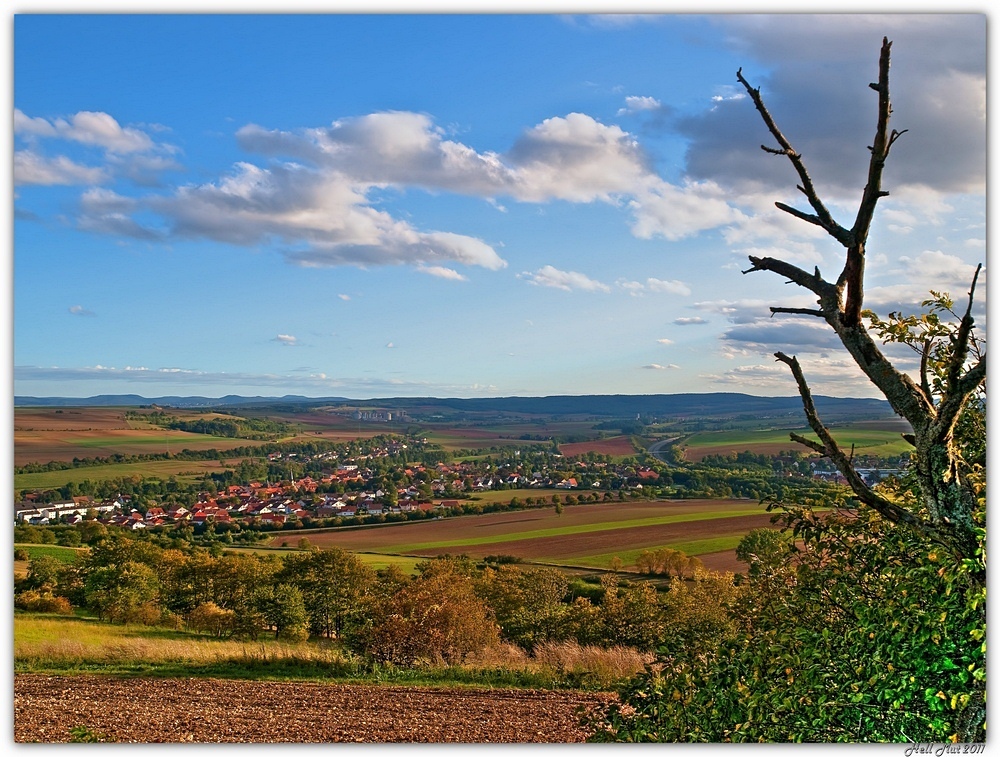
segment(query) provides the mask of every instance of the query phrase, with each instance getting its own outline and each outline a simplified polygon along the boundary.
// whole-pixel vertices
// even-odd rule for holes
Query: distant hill
[[[279,405],[305,408],[329,405],[361,406],[409,411],[438,409],[465,412],[508,413],[626,417],[645,416],[681,418],[730,416],[735,417],[770,417],[803,416],[800,397],[762,397],[738,393],[684,393],[645,395],[561,395],[541,397],[457,398],[384,398],[359,400],[340,397],[313,398],[294,395],[271,397],[229,395],[218,398],[172,396],[148,398],[137,395],[101,395],[87,398],[39,397],[14,396],[14,406],[125,406],[156,405],[183,408],[261,407]],[[825,419],[849,418],[854,419],[890,417],[893,413],[887,401],[867,398],[840,398],[817,395],[813,398],[818,410]]]
[[[239,405],[256,405],[282,403],[301,404],[325,404],[351,401],[344,398],[328,398],[320,399],[294,395],[287,395],[283,397],[247,397],[236,395],[228,395],[218,398],[209,398],[198,396],[168,396],[149,398],[133,394],[124,395],[101,395],[84,398],[14,396],[14,407],[22,406],[45,407],[49,406],[68,407],[91,407],[159,405],[180,408],[205,407],[221,407]]]

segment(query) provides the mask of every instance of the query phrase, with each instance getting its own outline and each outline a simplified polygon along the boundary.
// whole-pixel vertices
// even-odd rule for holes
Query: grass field
[[[449,451],[461,449],[478,449],[496,446],[520,446],[531,444],[548,445],[548,437],[589,436],[596,439],[600,433],[594,430],[592,421],[561,420],[557,421],[540,421],[535,422],[531,421],[513,421],[506,423],[472,425],[420,424],[420,433],[427,438],[429,442],[436,444]],[[542,437],[537,440],[531,437]]]
[[[303,534],[317,547],[339,547],[354,552],[431,557],[442,554],[463,554],[479,558],[494,555],[510,555],[528,562],[607,569],[616,555],[629,567],[642,550],[670,547],[701,557],[708,567],[719,570],[742,570],[733,552],[740,538],[752,529],[770,527],[770,515],[755,502],[748,500],[680,500],[576,505],[568,507],[558,516],[552,507],[417,522],[372,528],[319,532],[297,532],[275,537],[293,545]]]
[[[35,473],[14,474],[14,489],[36,489],[57,488],[70,482],[79,483],[87,479],[95,481],[136,476],[154,479],[165,480],[173,476],[179,481],[200,479],[207,473],[218,472],[224,469],[225,465],[234,465],[240,461],[234,459],[224,461],[212,460],[192,460],[188,461],[168,460],[93,466]]]
[[[29,558],[34,558],[42,556],[54,557],[62,562],[69,564],[73,563],[79,553],[79,548],[51,545],[46,545],[23,543],[15,543],[14,547],[17,549],[23,549],[28,552]]]
[[[416,566],[426,560],[426,558],[359,552],[354,555],[362,562],[374,570],[383,570],[391,565],[400,569],[405,574],[414,576],[417,572]],[[230,552],[239,553],[252,552],[258,554],[281,555],[303,551],[296,548],[299,541],[305,535],[304,533],[285,538],[276,537],[271,540],[269,547],[240,547],[226,548]],[[314,537],[306,536],[311,542],[316,543]],[[283,542],[286,546],[282,547]]]
[[[788,450],[808,452],[807,448],[792,441],[789,437],[790,430],[698,432],[685,439],[685,458],[691,461],[699,461],[708,455],[737,453],[747,451],[763,454],[774,454]],[[858,424],[830,430],[843,449],[849,450],[854,444],[855,453],[885,457],[895,456],[914,449],[900,437],[902,429],[888,429],[885,424]],[[793,429],[798,434],[816,441],[816,437],[808,428]]]

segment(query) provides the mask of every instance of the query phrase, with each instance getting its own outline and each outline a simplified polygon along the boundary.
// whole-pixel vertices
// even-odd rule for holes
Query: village
[[[23,501],[15,503],[15,522],[29,525],[74,524],[90,519],[129,531],[188,525],[195,533],[264,532],[287,529],[343,526],[422,519],[483,511],[499,504],[509,507],[617,501],[674,494],[669,465],[639,465],[634,458],[615,463],[592,454],[580,460],[537,449],[512,449],[497,458],[488,457],[480,460],[424,463],[406,460],[421,443],[409,447],[405,441],[391,438],[339,462],[335,452],[325,451],[309,455],[292,452],[271,452],[266,456],[270,472],[290,462],[319,472],[275,480],[254,480],[198,491],[187,501],[146,501],[123,493],[100,499],[84,494],[59,501],[40,503],[34,493],[26,493]],[[844,484],[846,479],[825,460],[815,459],[800,464],[809,473],[799,473],[793,461],[773,471],[775,479],[801,478],[824,484]],[[902,467],[886,467],[860,456],[857,470],[870,485],[902,473]],[[476,495],[511,490],[510,498],[489,497],[483,504]]]
[[[216,533],[249,528],[266,531],[288,528],[345,525],[435,517],[468,512],[474,495],[494,491],[515,490],[504,504],[516,506],[555,502],[561,491],[567,502],[623,499],[627,496],[657,495],[662,472],[648,466],[595,459],[568,459],[558,454],[534,451],[511,450],[505,458],[449,462],[393,462],[409,448],[405,442],[393,439],[339,462],[334,452],[308,454],[272,452],[267,455],[268,470],[280,470],[283,461],[321,471],[310,475],[286,477],[278,481],[253,480],[197,492],[193,502],[148,502],[124,493],[101,499],[83,494],[59,501],[37,502],[39,493],[29,492],[15,506],[15,522],[28,525],[75,524],[88,519],[132,531],[186,523],[199,531],[210,525]],[[537,497],[524,496],[524,490],[539,490]]]

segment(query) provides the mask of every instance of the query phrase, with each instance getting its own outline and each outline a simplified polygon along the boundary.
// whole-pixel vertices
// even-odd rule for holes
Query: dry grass
[[[466,658],[463,667],[479,670],[498,669],[511,671],[548,672],[588,677],[600,685],[609,687],[642,671],[646,665],[653,662],[656,657],[651,653],[644,653],[632,648],[619,646],[608,648],[590,645],[581,645],[574,641],[541,643],[531,654],[516,645],[504,643],[492,646]]]
[[[61,622],[52,620],[15,618],[14,661],[30,666],[51,663],[63,666],[116,665],[134,663],[161,664],[177,663],[204,664],[227,662],[250,664],[282,661],[329,664],[345,661],[345,655],[339,650],[323,643],[295,644],[270,640],[253,642],[215,639],[211,637],[163,638],[146,636],[149,630],[137,631],[128,627],[69,620]]]
[[[101,664],[145,663],[154,664],[172,663],[207,664],[222,662],[247,663],[266,663],[280,661],[331,664],[344,661],[344,656],[339,650],[316,645],[204,640],[156,640],[136,638],[127,640],[118,640],[95,646],[71,639],[31,643],[27,642],[15,642],[15,660],[29,664],[46,662],[82,666]]]
[[[17,616],[15,620],[14,661],[24,670],[66,669],[102,667],[122,669],[144,666],[210,666],[219,664],[258,669],[269,664],[284,664],[327,668],[354,669],[358,661],[349,653],[326,641],[286,643],[270,639],[251,641],[224,640],[206,636],[171,638],[155,629],[113,625],[89,621]],[[639,672],[654,659],[654,655],[623,647],[582,646],[574,641],[542,643],[531,654],[513,644],[498,643],[467,657],[459,667],[471,671],[502,671],[515,674],[536,674],[545,679],[570,676],[587,681],[589,687],[608,689]]]

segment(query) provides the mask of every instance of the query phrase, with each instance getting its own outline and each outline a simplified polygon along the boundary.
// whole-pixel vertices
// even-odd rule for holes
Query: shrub
[[[187,626],[195,631],[205,632],[217,637],[228,635],[233,632],[235,615],[234,611],[221,608],[213,602],[207,602],[199,605],[190,612],[187,618]]]
[[[377,661],[403,665],[414,665],[417,661],[459,663],[470,653],[478,651],[499,641],[499,629],[488,607],[474,594],[471,580],[465,576],[445,571],[427,571],[424,575],[397,591],[381,609],[371,632],[364,641],[367,653]]]
[[[28,590],[15,595],[14,604],[16,608],[32,612],[51,613],[65,615],[73,615],[71,603],[64,597],[59,597],[48,594],[43,594],[33,590]]]

